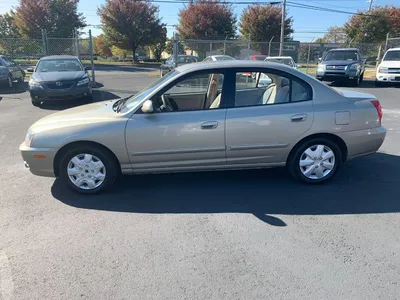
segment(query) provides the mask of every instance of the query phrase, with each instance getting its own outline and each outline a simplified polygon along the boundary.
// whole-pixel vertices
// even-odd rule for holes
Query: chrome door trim
[[[132,156],[151,155],[161,155],[166,154],[164,155],[173,154],[183,154],[187,153],[206,152],[224,151],[227,149],[226,148],[222,146],[220,147],[203,147],[199,148],[199,147],[195,148],[191,148],[171,149],[166,149],[150,151],[140,151],[132,153],[131,154]]]
[[[244,150],[263,149],[269,149],[280,148],[284,148],[288,146],[288,144],[278,143],[267,143],[263,144],[245,145],[236,145],[228,146],[228,150],[233,150],[231,151],[238,150]]]

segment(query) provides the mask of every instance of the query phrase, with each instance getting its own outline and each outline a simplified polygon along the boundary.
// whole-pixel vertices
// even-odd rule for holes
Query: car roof
[[[223,68],[221,69],[238,68],[266,68],[271,67],[278,70],[293,72],[291,71],[294,69],[286,65],[273,62],[260,61],[238,60],[230,60],[228,61],[217,61],[212,63],[204,62],[195,63],[178,66],[177,71],[182,72],[200,71],[205,70]]]
[[[53,56],[49,56],[43,57],[39,60],[45,60],[62,59],[77,59],[79,60],[80,59],[76,56],[66,55],[55,55]]]
[[[359,51],[359,49],[357,48],[334,48],[329,50],[328,49],[328,53],[330,51]]]
[[[400,51],[400,47],[396,47],[398,48],[392,48],[387,50],[388,52],[391,51]]]

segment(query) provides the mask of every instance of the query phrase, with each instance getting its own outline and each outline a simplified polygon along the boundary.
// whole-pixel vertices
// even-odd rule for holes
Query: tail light
[[[376,108],[379,119],[379,121],[381,121],[383,116],[382,108],[379,101],[377,100],[372,100],[371,102],[374,106]]]

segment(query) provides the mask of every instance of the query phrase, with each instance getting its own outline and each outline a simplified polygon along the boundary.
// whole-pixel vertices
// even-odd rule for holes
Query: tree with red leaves
[[[122,49],[131,50],[134,58],[136,60],[135,52],[139,46],[143,46],[150,45],[163,39],[165,32],[165,24],[162,24],[159,15],[159,8],[151,3],[149,0],[106,0],[105,5],[102,5],[98,10],[105,35],[112,44]]]
[[[400,8],[393,6],[376,6],[368,12],[359,12],[358,14],[354,15],[345,23],[344,28],[345,32],[353,43],[381,43],[385,41],[387,33],[389,33],[393,36],[400,36]]]
[[[281,7],[267,5],[253,4],[255,5],[250,5],[243,11],[239,26],[240,33],[245,37],[250,38],[252,42],[262,42],[266,44],[257,44],[253,45],[253,48],[258,48],[263,54],[267,54],[268,50],[268,43],[273,37],[275,42],[280,42],[281,19],[282,13]],[[285,18],[284,37],[284,41],[289,39],[290,35],[294,32],[292,26],[293,18]]]
[[[77,12],[77,7],[80,0],[38,0],[34,1],[30,0],[20,0],[20,5],[16,8],[15,19],[15,23],[20,33],[24,36],[32,38],[40,38],[42,29],[46,30],[49,36],[64,37],[62,38],[72,37],[74,28],[82,28],[86,25],[82,14]]]

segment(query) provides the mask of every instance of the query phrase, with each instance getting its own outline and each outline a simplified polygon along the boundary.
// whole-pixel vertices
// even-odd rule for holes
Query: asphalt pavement
[[[375,88],[372,82],[364,82],[360,88],[344,87],[377,95],[384,109],[383,123],[389,132],[379,153],[347,162],[333,181],[325,185],[311,186],[293,182],[283,169],[225,172],[212,172],[122,177],[114,192],[89,197],[75,194],[61,186],[58,180],[33,176],[24,167],[18,148],[31,124],[40,118],[58,110],[68,108],[72,104],[32,106],[24,85],[17,87],[12,91],[0,90],[0,188],[0,300],[30,299],[280,299],[398,299],[400,294],[400,104],[399,87]],[[140,72],[101,71],[97,75],[100,88],[94,92],[96,100],[113,99],[136,92],[157,79]]]

